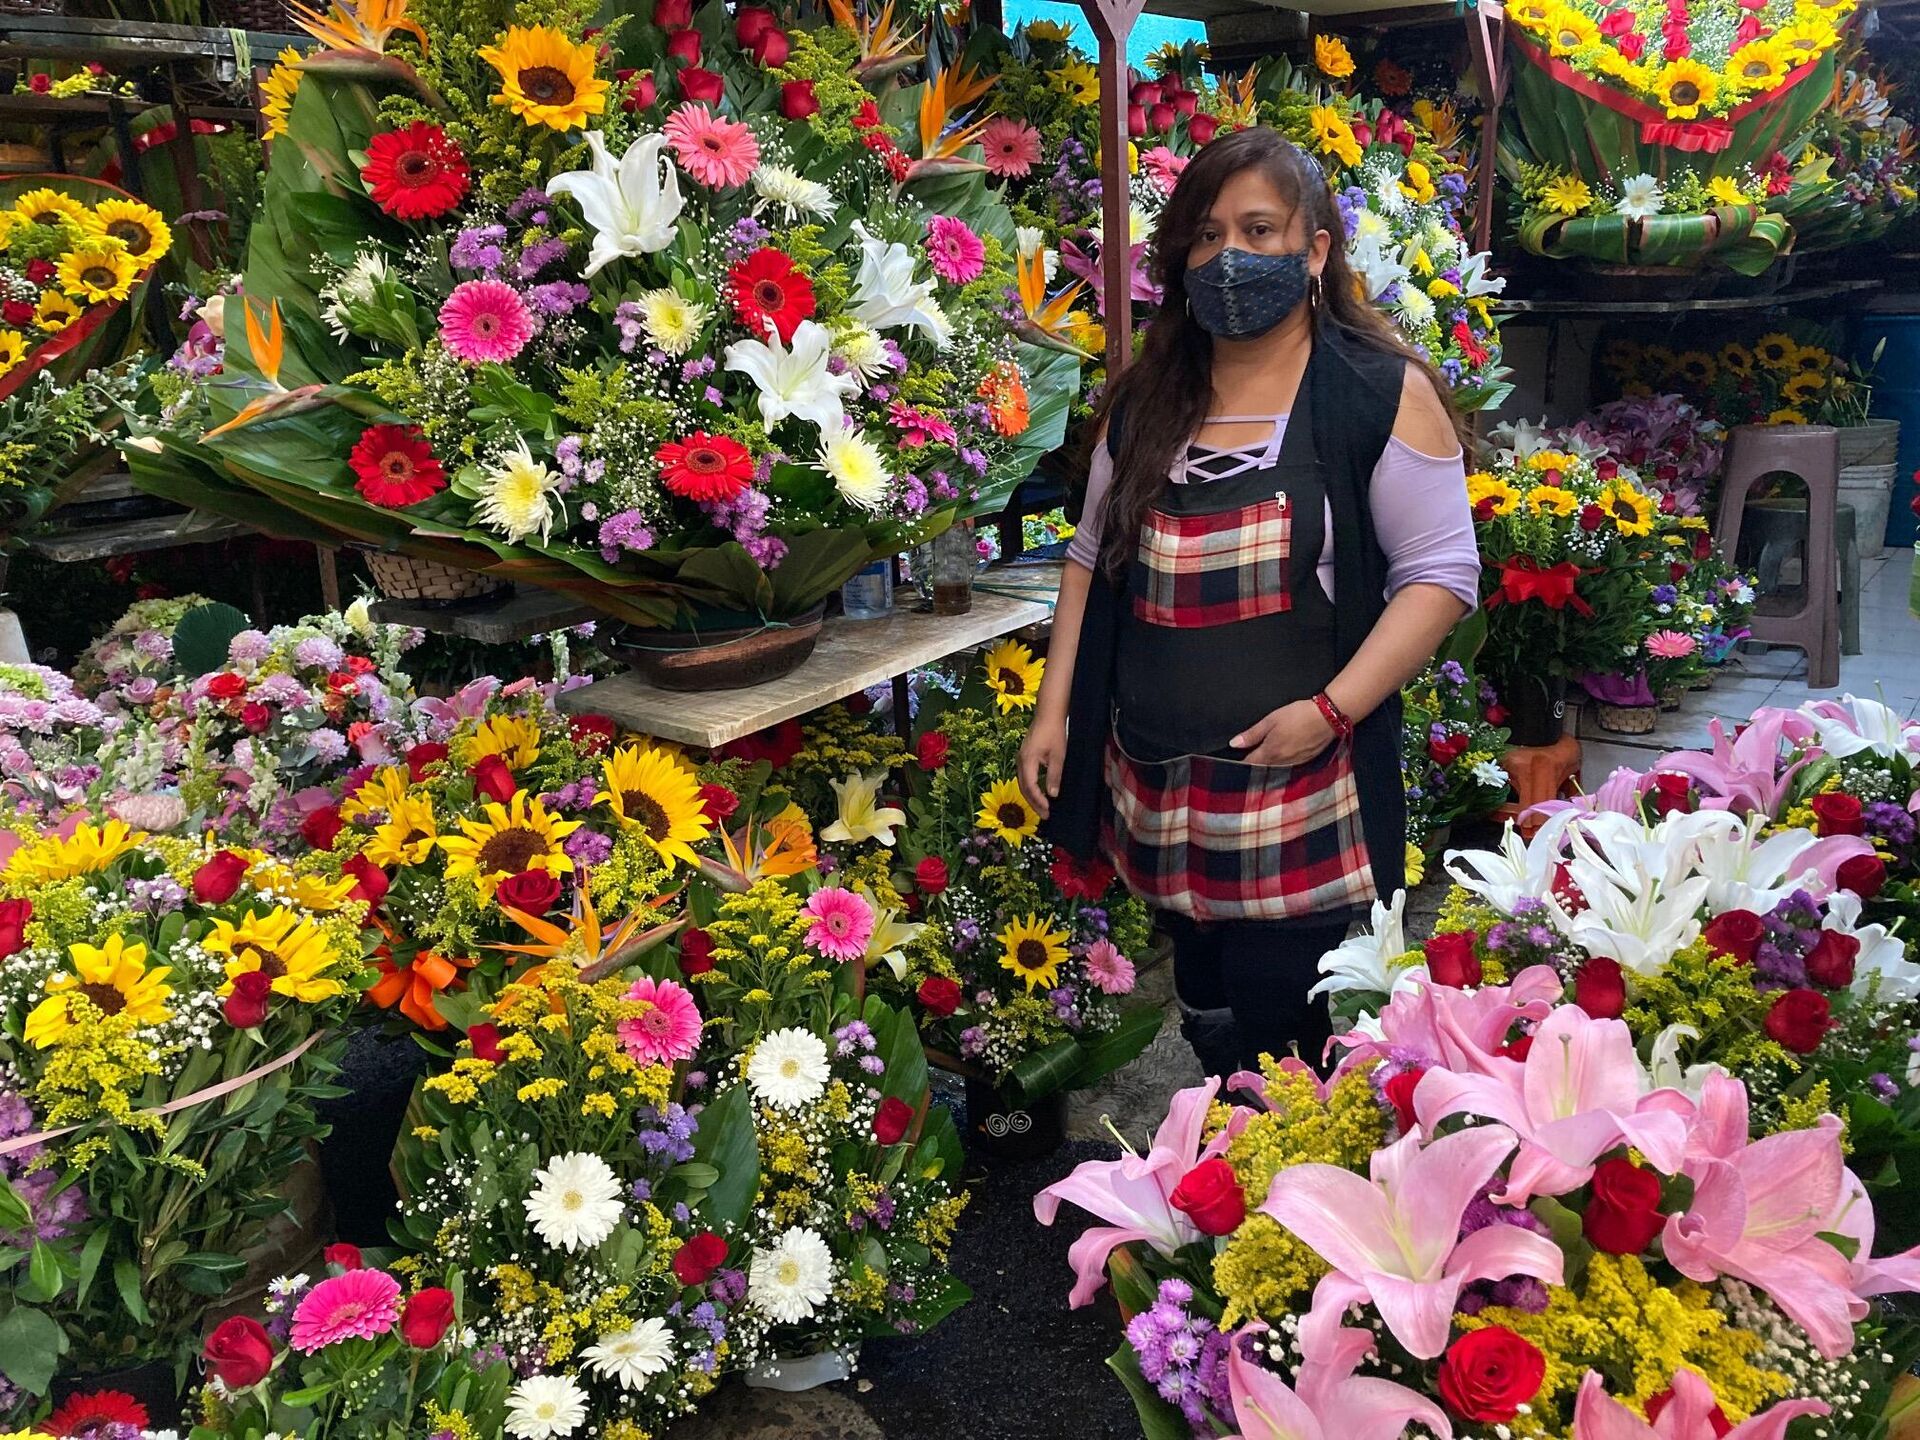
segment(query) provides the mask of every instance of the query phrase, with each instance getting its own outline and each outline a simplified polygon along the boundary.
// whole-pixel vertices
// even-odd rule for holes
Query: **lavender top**
[[[1477,606],[1480,565],[1465,487],[1464,454],[1458,451],[1447,457],[1429,456],[1392,437],[1373,473],[1370,495],[1374,528],[1388,560],[1387,599],[1412,583],[1441,586],[1470,606]],[[1095,446],[1082,522],[1068,544],[1067,558],[1092,570],[1097,564],[1104,500],[1112,480],[1112,462],[1104,444]],[[1253,458],[1278,445],[1287,416],[1274,416],[1274,439],[1225,451],[1196,445],[1203,455]],[[1321,586],[1331,599],[1333,592],[1333,543],[1330,511],[1317,571]],[[1204,483],[1205,477],[1181,467],[1177,483]]]

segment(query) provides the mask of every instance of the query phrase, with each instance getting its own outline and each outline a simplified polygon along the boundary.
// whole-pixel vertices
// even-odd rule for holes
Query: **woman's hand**
[[[1066,724],[1061,720],[1037,716],[1021,746],[1018,763],[1018,779],[1023,796],[1043,819],[1050,815],[1050,798],[1058,797],[1061,773],[1066,753]]]
[[[1313,700],[1301,700],[1282,706],[1234,738],[1230,743],[1235,748],[1249,748],[1249,753],[1242,757],[1247,764],[1289,766],[1305,763],[1324,750],[1335,732]]]

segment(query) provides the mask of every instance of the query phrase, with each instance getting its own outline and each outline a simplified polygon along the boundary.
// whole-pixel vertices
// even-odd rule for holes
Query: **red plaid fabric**
[[[1339,741],[1313,760],[1294,767],[1262,766],[1196,755],[1150,764],[1135,759],[1110,740],[1106,755],[1106,780],[1112,800],[1106,847],[1121,879],[1146,903],[1200,920],[1276,920],[1302,917],[1370,903],[1377,895],[1364,838],[1350,745]]]
[[[1255,504],[1214,514],[1178,516],[1151,509],[1142,526],[1133,587],[1134,616],[1145,623],[1180,628],[1212,626],[1290,610],[1292,603],[1288,583],[1292,513],[1289,499],[1272,495]]]

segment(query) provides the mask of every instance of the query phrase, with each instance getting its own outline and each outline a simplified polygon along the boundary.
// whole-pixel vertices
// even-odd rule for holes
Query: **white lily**
[[[887,242],[869,233],[863,222],[855,221],[852,226],[861,246],[861,258],[855,284],[853,318],[877,330],[912,328],[926,335],[937,348],[943,348],[951,338],[951,324],[934,299],[932,282],[914,280],[915,258],[903,244]]]
[[[1477,252],[1468,257],[1461,267],[1460,289],[1465,297],[1473,297],[1504,292],[1507,282],[1504,276],[1488,276],[1485,270],[1491,259],[1489,252]]]
[[[884,906],[865,886],[855,889],[868,902],[876,917],[864,960],[869,967],[881,962],[886,963],[895,980],[903,979],[906,972],[905,947],[915,941],[928,927],[923,923],[907,922],[900,919],[901,911]]]
[[[1802,705],[1799,712],[1816,728],[1822,748],[1832,757],[1843,758],[1866,752],[1891,760],[1905,752],[1920,757],[1920,724],[1910,726],[1898,713],[1881,702],[1848,694],[1839,701],[1815,701]]]
[[[1411,272],[1396,256],[1388,253],[1379,238],[1369,237],[1349,245],[1349,263],[1361,278],[1370,299],[1376,298],[1394,284],[1407,280]]]
[[[1424,966],[1397,970],[1390,962],[1407,952],[1403,918],[1407,892],[1396,889],[1390,905],[1375,901],[1372,906],[1371,930],[1350,938],[1320,958],[1317,969],[1324,977],[1308,991],[1309,998],[1323,994],[1362,992],[1389,995],[1417,984],[1427,973]]]
[[[1582,816],[1568,834],[1572,854],[1567,862],[1568,876],[1587,902],[1584,909],[1572,914],[1549,889],[1542,897],[1559,930],[1591,954],[1609,957],[1639,974],[1658,974],[1676,950],[1698,938],[1702,926],[1696,916],[1708,886],[1707,878],[1693,874],[1690,838],[1684,833],[1666,835],[1662,844],[1654,833],[1621,815]],[[1604,855],[1585,832],[1589,824],[1607,834]]]
[[[1679,1060],[1679,1049],[1682,1039],[1699,1039],[1699,1031],[1690,1025],[1671,1024],[1657,1034],[1652,1045],[1648,1077],[1653,1088],[1677,1090],[1698,1102],[1708,1077],[1722,1071],[1720,1066],[1710,1063],[1698,1063],[1684,1067]]]
[[[1854,937],[1860,943],[1851,990],[1863,996],[1873,987],[1880,1003],[1892,1004],[1920,998],[1920,965],[1906,959],[1906,946],[1882,924],[1859,925],[1862,903],[1857,894],[1838,888],[1827,899],[1823,928]]]
[[[1808,829],[1777,829],[1763,839],[1759,838],[1769,819],[1763,812],[1746,817],[1731,834],[1698,845],[1695,861],[1697,869],[1709,882],[1705,901],[1715,914],[1737,909],[1764,914],[1793,892],[1804,889],[1820,896],[1829,888],[1815,869],[1820,850],[1834,849]]]
[[[894,843],[893,827],[906,824],[905,812],[897,808],[878,805],[878,790],[887,773],[883,770],[867,774],[855,771],[845,779],[830,782],[838,803],[838,818],[819,832],[820,840],[836,843],[855,843],[873,839],[890,848]]]
[[[657,131],[634,140],[617,162],[608,152],[598,131],[587,131],[586,139],[593,156],[591,169],[565,173],[548,182],[548,193],[573,195],[594,234],[585,275],[590,277],[614,259],[661,251],[672,243],[684,204],[674,163],[664,152],[667,139]]]
[[[845,422],[843,399],[857,392],[859,382],[850,374],[833,374],[830,368],[831,335],[813,320],[803,320],[795,330],[790,348],[781,344],[776,334],[761,340],[741,340],[729,345],[725,353],[725,368],[746,374],[759,390],[758,404],[763,424],[769,430],[789,415],[816,424],[825,435],[837,434]]]
[[[1523,840],[1511,822],[1505,829],[1499,851],[1475,850],[1448,850],[1444,857],[1444,868],[1456,883],[1481,899],[1505,916],[1511,916],[1518,901],[1542,896],[1551,888],[1555,868],[1560,860],[1565,831],[1575,812],[1566,811],[1550,816],[1530,841]]]

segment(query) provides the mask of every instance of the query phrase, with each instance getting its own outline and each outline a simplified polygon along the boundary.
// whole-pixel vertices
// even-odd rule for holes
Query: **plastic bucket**
[[[1875,348],[1884,340],[1886,345],[1875,368],[1872,410],[1876,417],[1902,422],[1884,542],[1900,548],[1914,544],[1920,525],[1908,503],[1919,493],[1911,479],[1920,462],[1920,315],[1869,314],[1861,318],[1854,360],[1862,365],[1870,362]],[[1859,531],[1863,555],[1867,552],[1868,536],[1864,527]]]
[[[1883,541],[1888,529],[1891,498],[1898,486],[1896,464],[1844,466],[1838,473],[1838,501],[1853,506],[1856,517],[1858,549],[1862,559],[1877,559],[1884,551]]]

